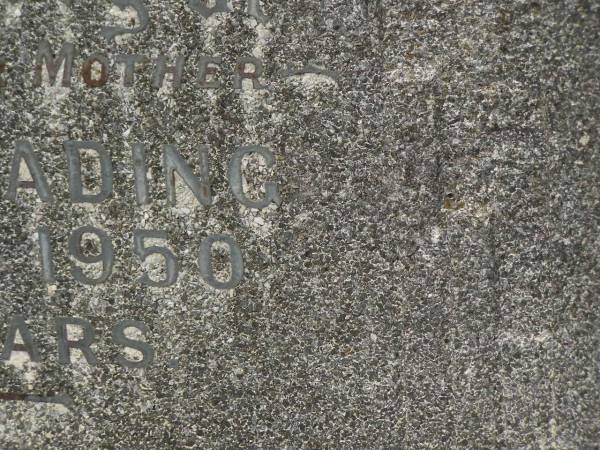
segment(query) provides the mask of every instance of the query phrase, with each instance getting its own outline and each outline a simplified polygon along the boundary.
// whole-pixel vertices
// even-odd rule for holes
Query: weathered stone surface
[[[353,0],[260,1],[261,14],[248,15],[246,1],[219,2],[220,13],[204,18],[197,0],[144,0],[149,24],[140,33],[111,36],[106,27],[144,28],[142,17],[109,1],[0,0],[0,315],[3,341],[12,316],[23,315],[40,353],[41,363],[33,364],[19,351],[0,366],[0,447],[8,449],[93,448],[532,448],[597,449],[600,444],[599,185],[599,115],[600,5],[597,1]],[[97,204],[72,204],[64,141],[99,141],[111,154],[114,190],[109,199]],[[67,242],[73,229],[91,225],[107,232],[114,248],[114,268],[107,282],[89,287],[73,280]],[[244,280],[233,290],[214,290],[201,278],[198,259],[201,241],[212,234],[228,234],[238,243],[244,258]],[[261,210],[246,209],[230,191],[228,172],[232,154],[243,145],[263,145],[275,155],[272,167],[250,162],[246,174],[255,194],[265,181],[277,182],[281,201]],[[179,280],[171,287],[147,287],[137,281],[144,273],[133,250],[134,229],[166,230],[170,249],[179,259]],[[197,174],[201,173],[200,145],[208,146],[213,206],[202,206],[180,185],[175,206],[168,204],[162,157],[164,144],[174,144]],[[16,141],[30,141],[49,183],[54,203],[43,203],[34,190],[18,189],[17,202],[6,198]],[[75,317],[89,321],[95,330],[97,367],[75,357],[72,365],[59,364],[56,318]],[[112,329],[121,320],[138,320],[149,328],[144,340],[156,351],[150,368],[125,368],[115,360],[124,350],[113,341]],[[41,86],[35,86],[35,54],[44,40],[56,54],[66,41],[75,45],[71,86],[49,86],[44,67]],[[137,205],[131,148],[143,142],[149,169],[150,205]],[[47,283],[41,274],[37,229],[48,227],[56,279]],[[153,61],[163,54],[166,69],[185,57],[181,85],[155,75]],[[202,56],[222,58],[216,86],[206,89],[199,74]],[[263,67],[259,80],[235,80],[243,58],[258,58]],[[109,61],[106,81],[94,66],[87,67],[98,88],[86,85],[81,70],[94,54]],[[119,55],[139,55],[125,87]],[[84,165],[84,181],[95,173],[93,164]]]

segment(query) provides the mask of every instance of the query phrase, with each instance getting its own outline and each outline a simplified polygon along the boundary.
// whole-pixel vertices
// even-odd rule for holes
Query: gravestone
[[[0,0],[0,449],[335,448],[484,448],[597,449],[600,443],[599,205],[599,119],[600,3],[590,0],[429,0],[232,0]]]

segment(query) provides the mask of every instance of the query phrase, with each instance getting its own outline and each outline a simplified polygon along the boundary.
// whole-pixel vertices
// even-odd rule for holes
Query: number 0
[[[201,244],[199,260],[200,271],[203,278],[207,284],[216,289],[222,290],[232,289],[239,285],[242,279],[244,271],[244,265],[241,251],[234,239],[226,235],[216,235],[205,238]],[[229,280],[225,281],[219,281],[214,274],[212,260],[212,246],[218,242],[224,243],[229,247],[231,270],[231,275]]]

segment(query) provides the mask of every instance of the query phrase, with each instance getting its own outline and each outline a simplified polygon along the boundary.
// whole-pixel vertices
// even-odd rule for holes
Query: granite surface
[[[106,0],[0,0],[0,343],[4,341],[12,317],[22,315],[41,354],[37,364],[18,351],[0,365],[0,449],[341,448],[600,449],[600,228],[599,137],[600,2],[593,0],[327,0],[261,1],[262,14],[248,14],[246,1],[230,1],[231,10],[203,18],[197,0],[144,0],[149,24],[140,32],[109,39],[101,32],[106,25],[138,26],[143,17]],[[97,204],[72,204],[64,141],[99,141],[110,152],[114,177],[111,198]],[[90,224],[107,232],[115,250],[111,277],[100,285],[84,285],[74,280],[67,244],[72,230]],[[203,238],[226,233],[237,241],[244,258],[244,278],[234,290],[215,290],[199,275],[198,252]],[[135,228],[166,230],[169,248],[179,259],[179,280],[170,287],[146,287],[137,280],[144,273],[132,245]],[[162,156],[164,144],[174,144],[185,160],[200,174],[199,145],[208,145],[213,205],[203,206],[180,184],[176,205],[168,203]],[[282,199],[261,210],[244,207],[232,194],[227,173],[232,153],[246,145],[263,145],[275,155],[271,168],[256,156],[245,166],[246,189],[258,199],[264,181],[276,182]],[[7,196],[16,141],[29,141],[50,184],[54,202],[42,202],[35,190],[19,189],[16,201]],[[96,367],[75,352],[71,364],[61,364],[58,357],[56,318],[82,318],[94,325]],[[114,361],[123,351],[110,337],[114,325],[122,319],[142,321],[148,328],[143,338],[156,351],[148,368],[126,368]],[[56,54],[66,41],[76,48],[71,87],[34,82],[35,54],[44,40]],[[137,205],[131,147],[138,142],[146,144],[151,204]],[[163,53],[171,66],[179,54],[186,59],[180,87],[167,78],[160,90],[153,86],[154,60]],[[90,88],[80,73],[85,60],[96,52],[111,62],[105,85]],[[40,274],[39,226],[49,229],[56,279],[47,283]],[[236,90],[235,69],[244,56],[261,59],[260,90],[248,79]],[[198,73],[201,56],[221,57],[218,88],[201,88]],[[144,55],[130,86],[124,86],[117,55]],[[94,163],[83,170],[93,190]]]

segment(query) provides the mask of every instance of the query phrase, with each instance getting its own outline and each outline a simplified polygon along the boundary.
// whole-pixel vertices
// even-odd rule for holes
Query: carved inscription
[[[70,234],[68,244],[69,255],[77,262],[72,267],[73,278],[84,285],[96,285],[104,282],[110,278],[115,261],[113,244],[107,232],[98,228],[90,226],[84,226],[75,230]],[[232,289],[238,286],[243,279],[244,265],[241,250],[233,238],[226,235],[213,235],[204,239],[200,247],[199,260],[200,273],[207,284],[215,289]],[[146,239],[168,241],[167,232],[156,230],[133,230],[133,252],[138,256],[142,263],[152,255],[161,255],[165,262],[165,278],[161,280],[152,279],[147,273],[140,278],[139,282],[144,285],[155,287],[168,287],[177,282],[179,267],[176,255],[166,247],[154,245],[146,246]],[[54,267],[52,256],[52,246],[50,232],[46,227],[38,228],[41,264],[44,281],[55,282]],[[227,245],[230,255],[231,274],[228,280],[218,280],[213,273],[212,256],[212,245],[219,242]],[[99,242],[100,250],[97,255],[89,255],[84,253],[82,246],[84,235],[96,237]],[[77,263],[90,264],[101,263],[101,272],[94,277],[87,275]]]
[[[102,29],[101,34],[108,40],[114,40],[115,37],[124,34],[129,34],[138,33],[146,29],[149,23],[149,18],[147,10],[143,3],[139,0],[113,0],[113,4],[122,10],[128,7],[130,7],[134,9],[139,19],[139,25],[132,28],[128,28],[111,26],[107,26]]]
[[[113,193],[113,170],[110,154],[100,143],[89,141],[65,141],[64,146],[68,170],[70,200],[76,204],[98,204],[108,199]],[[239,285],[243,278],[244,264],[240,247],[231,237],[224,235],[208,236],[200,245],[199,265],[202,278],[210,286],[216,289],[232,289]],[[69,238],[69,254],[77,261],[84,264],[102,264],[101,272],[96,277],[89,277],[77,264],[72,267],[73,278],[82,284],[93,285],[105,282],[110,278],[114,264],[114,251],[110,237],[105,231],[88,225],[73,231]],[[196,174],[177,150],[176,145],[165,145],[163,149],[163,164],[168,202],[172,205],[177,204],[175,174],[181,178],[201,205],[210,206],[214,204],[209,174],[209,150],[207,146],[201,146],[197,149],[200,156],[200,177]],[[51,203],[54,197],[44,172],[31,144],[26,141],[18,141],[16,144],[5,198],[16,202],[19,189],[34,189],[42,202]],[[274,203],[278,205],[281,201],[277,184],[271,181],[264,182],[264,198],[254,199],[249,197],[243,187],[242,161],[247,155],[257,154],[263,159],[267,167],[271,167],[275,161],[273,153],[265,147],[255,145],[240,148],[231,158],[228,177],[232,194],[242,205],[252,209],[263,209]],[[168,239],[166,233],[158,230],[134,230],[133,250],[143,262],[150,254],[158,254],[164,257],[166,275],[163,280],[153,280],[146,273],[139,282],[143,284],[158,287],[167,287],[175,283],[178,277],[178,265],[176,256],[164,246],[146,246],[145,239]],[[136,142],[132,151],[135,179],[136,201],[141,205],[150,203],[149,186],[146,176],[145,146]],[[81,156],[83,150],[94,153],[100,164],[99,187],[95,193],[84,192]],[[38,232],[43,279],[48,282],[55,282],[51,234],[49,228],[41,227]],[[214,276],[211,255],[213,244],[220,242],[226,245],[230,254],[231,275],[228,280],[219,280]],[[97,255],[86,255],[81,248],[81,242],[84,235],[94,235],[99,242],[100,250]],[[21,179],[20,167],[25,163],[31,175],[31,181]]]
[[[214,0],[214,5],[210,7],[208,6],[209,0],[188,0],[188,5],[192,10],[201,14],[204,18],[208,18],[214,14],[219,13],[223,13],[232,11],[228,4],[228,0]],[[260,23],[264,24],[268,22],[269,18],[264,13],[260,5],[259,0],[247,0],[247,5],[246,10],[247,14],[255,18]]]
[[[113,168],[110,154],[101,143],[91,141],[65,141],[63,145],[67,162],[70,196],[73,203],[84,203],[97,204],[107,199],[113,192]],[[209,206],[213,204],[209,174],[210,163],[208,146],[202,145],[197,147],[197,152],[200,158],[200,175],[198,177],[174,145],[167,144],[163,146],[163,167],[165,174],[165,183],[170,205],[176,205],[175,173],[182,179],[202,205]],[[46,176],[32,145],[26,140],[16,141],[9,175],[8,188],[4,195],[6,199],[16,201],[19,189],[34,189],[42,202],[51,203],[54,198]],[[275,157],[268,148],[257,145],[240,147],[230,158],[228,178],[231,192],[240,203],[249,208],[264,209],[272,203],[280,204],[279,190],[276,183],[267,181],[264,185],[265,197],[257,200],[250,199],[243,190],[242,181],[242,162],[245,157],[254,154],[260,156],[268,168],[275,164]],[[136,198],[139,205],[150,203],[148,179],[146,177],[147,169],[145,158],[145,144],[135,143],[132,150],[132,159],[134,167]],[[97,193],[84,192],[81,155],[82,151],[94,153],[100,165],[100,187]],[[22,180],[20,169],[24,162],[33,180]]]
[[[99,362],[91,347],[96,339],[95,329],[89,321],[81,318],[73,317],[59,317],[54,320],[54,330],[56,337],[56,347],[59,365],[69,365],[73,363],[72,356],[73,350],[78,350],[88,364],[95,367]],[[114,358],[115,363],[127,368],[145,368],[151,365],[155,357],[155,351],[153,347],[143,340],[135,339],[128,335],[127,330],[134,330],[145,336],[150,332],[145,324],[136,320],[125,319],[116,323],[111,330],[111,337],[112,343],[123,349],[129,348],[138,351],[141,355],[141,359],[133,359],[126,357],[121,353],[116,354]],[[24,352],[32,362],[42,362],[42,358],[35,338],[29,329],[23,316],[19,315],[10,318],[5,335],[3,350],[0,356],[0,360],[9,360],[14,352]],[[74,337],[73,329],[77,330],[80,337]],[[17,332],[20,338],[23,343],[17,343]]]
[[[190,54],[163,54],[149,48],[148,55],[79,49],[71,42],[50,42],[47,36],[31,52],[31,79],[33,88],[52,86],[70,88],[82,82],[88,88],[99,89],[118,80],[124,87],[134,87],[141,71],[146,70],[154,89],[159,90],[169,83],[174,91],[189,82],[199,89],[220,89],[228,85],[236,89],[266,89],[265,64],[249,51],[226,67],[223,55],[196,55],[197,64],[193,67],[189,64]],[[60,230],[51,226],[40,226],[36,229],[41,279],[51,287],[57,284],[58,255],[67,255],[70,261],[69,276],[79,285],[94,286],[110,282],[119,261],[114,231],[91,223],[68,231],[66,248],[58,248],[56,236]],[[115,168],[109,152],[100,141],[68,140],[63,143],[69,201],[79,205],[98,205],[115,195]],[[182,267],[179,254],[169,246],[169,235],[165,230],[135,228],[129,238],[129,250],[140,266],[140,275],[129,281],[131,284],[153,288],[167,288],[177,284]],[[243,285],[245,268],[243,245],[225,233],[194,237],[197,253],[196,276],[206,286],[217,291],[231,290]],[[211,149],[203,144],[195,148],[198,164],[193,168],[172,143],[161,146],[163,181],[169,206],[176,205],[181,192],[175,180],[180,180],[201,206],[207,208],[215,205],[210,177]],[[6,200],[19,204],[25,191],[46,205],[54,205],[58,197],[64,197],[50,181],[39,156],[41,150],[34,147],[25,135],[16,140],[3,195]],[[247,177],[244,161],[252,155],[260,159],[266,168],[274,169],[276,160],[271,150],[258,144],[234,149],[229,159],[226,179],[231,197],[245,208],[260,210],[281,203],[280,188],[274,180],[262,180],[262,194],[252,195],[244,188]],[[56,338],[56,356],[60,364],[72,365],[73,354],[78,353],[91,367],[99,364],[95,353],[96,333],[90,320],[74,317],[57,317],[49,327]],[[155,349],[146,341],[151,329],[139,320],[125,319],[115,323],[110,332],[111,342],[122,351],[115,355],[112,362],[126,368],[148,368],[155,360]],[[110,46],[119,45],[126,36],[142,38],[154,19],[144,0],[110,0],[113,12],[130,17],[127,23],[118,24],[109,20],[102,22],[97,31]],[[254,19],[249,21],[254,27],[267,26],[270,21],[259,0],[236,2],[225,0],[181,0],[189,13],[208,19],[213,15],[234,13],[234,9]],[[30,360],[37,363],[42,359],[35,334],[30,331],[23,315],[13,315],[8,320],[0,359],[8,361],[16,351],[26,353]],[[141,142],[133,142],[131,155],[133,178],[132,188],[138,207],[152,204],[154,187],[148,177],[147,154],[149,146]],[[334,73],[310,63],[299,70],[278,70],[283,77],[312,73],[334,77]],[[11,63],[0,56],[0,89],[16,79],[11,75]],[[86,184],[89,176],[81,165],[90,158],[97,162],[98,170],[94,177],[94,189],[90,190]],[[0,393],[0,400],[3,395],[30,401],[61,401],[48,397]],[[132,359],[126,349],[138,351],[140,358]],[[215,258],[216,252],[225,253],[226,257]],[[223,259],[228,270],[221,270]],[[62,0],[70,7],[71,1]],[[22,173],[26,167],[28,176]]]
[[[191,82],[202,89],[219,89],[223,84],[223,76],[231,76],[234,89],[242,89],[243,79],[251,80],[252,89],[264,89],[263,84],[259,81],[263,73],[264,62],[250,55],[237,59],[231,74],[221,73],[223,61],[222,56],[200,55],[198,66],[188,67],[185,55],[166,55],[160,54],[154,58],[139,54],[108,54],[100,52],[94,52],[83,57],[78,73],[84,83],[91,88],[100,88],[118,77],[125,88],[134,86],[136,72],[141,68],[151,65],[152,86],[159,90],[163,85],[168,74],[175,90],[185,82]],[[72,42],[63,42],[60,47],[53,48],[46,38],[39,43],[35,52],[32,85],[37,88],[44,84],[44,74],[47,74],[48,84],[52,86],[72,87],[75,64],[81,56]],[[151,20],[147,8],[142,0],[112,0],[114,7],[120,11],[131,10],[135,13],[128,26],[118,25],[105,25],[98,31],[107,41],[111,42],[121,35],[137,35],[145,33]],[[198,13],[206,19],[217,13],[227,13],[233,11],[229,0],[187,0],[190,10]],[[281,68],[276,71],[284,78],[309,73],[330,76],[334,81],[337,77],[336,73],[310,62],[299,69]],[[270,20],[263,10],[259,0],[247,0],[243,2],[245,14],[256,19],[257,24],[265,26]],[[0,54],[0,87],[6,84],[3,74],[7,69],[7,62]],[[115,77],[114,72],[119,70],[122,65],[121,75]]]
[[[137,68],[149,62],[153,62],[152,77],[152,86],[159,90],[163,85],[168,74],[174,89],[180,88],[185,79],[186,75],[194,74],[193,68],[186,67],[186,59],[180,55],[169,57],[165,55],[160,55],[153,60],[146,56],[137,54],[125,54],[117,55],[112,63],[108,56],[101,53],[93,53],[84,60],[80,71],[81,77],[85,84],[91,88],[98,88],[104,86],[111,78],[111,73],[122,66],[120,81],[123,86],[130,87],[135,84],[135,76]],[[43,85],[43,74],[47,73],[48,84],[68,87],[72,86],[76,48],[72,43],[64,42],[59,50],[55,55],[47,41],[42,41],[39,45],[35,58],[33,86],[38,87]],[[194,82],[200,89],[216,89],[222,87],[222,81],[219,76],[222,58],[217,56],[200,56]],[[242,81],[246,79],[251,80],[253,89],[262,89],[263,87],[259,80],[263,72],[263,62],[257,58],[248,56],[239,58],[235,66],[235,70],[232,75],[234,89],[242,90]],[[62,78],[58,80],[58,74],[62,69]]]

